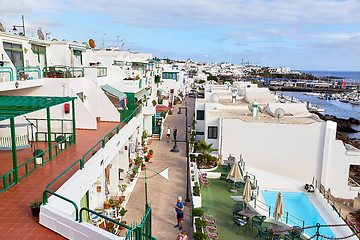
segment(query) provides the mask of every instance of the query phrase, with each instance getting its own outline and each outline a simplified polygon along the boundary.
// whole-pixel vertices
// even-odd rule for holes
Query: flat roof
[[[39,96],[0,96],[0,121],[1,121],[22,115],[50,107],[67,102],[72,101],[76,97],[61,97]]]

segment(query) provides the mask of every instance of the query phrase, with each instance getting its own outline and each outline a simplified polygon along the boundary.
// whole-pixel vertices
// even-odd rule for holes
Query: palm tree
[[[195,147],[196,150],[201,152],[201,154],[199,156],[200,159],[202,164],[206,164],[212,157],[210,154],[211,152],[216,151],[219,149],[212,148],[213,143],[209,144],[208,144],[204,141],[200,140],[196,146]]]

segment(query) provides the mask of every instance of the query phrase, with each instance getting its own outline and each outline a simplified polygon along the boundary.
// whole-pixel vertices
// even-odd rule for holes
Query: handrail
[[[38,79],[42,78],[41,77],[41,71],[39,67],[20,67],[16,68],[17,77],[18,81],[20,77],[20,73],[31,72],[37,72],[38,74]]]
[[[10,67],[0,67],[0,72],[9,73],[10,75],[10,81],[14,81],[14,76],[13,69]]]
[[[52,181],[48,184],[45,191],[43,192],[45,193],[46,190],[47,192],[50,186],[51,185],[62,176],[71,168],[77,163],[79,162],[81,163],[81,159],[79,159],[76,161],[69,167],[65,170]],[[48,199],[46,195],[44,193],[43,199],[43,203],[46,204],[48,201]],[[80,165],[81,168],[81,164]]]
[[[115,224],[117,224],[130,230],[132,229],[132,228],[120,222],[108,217],[94,211],[88,208],[84,207],[83,206],[80,210],[80,218],[79,223],[82,223],[83,222],[82,217],[82,211],[85,211],[90,212],[94,214],[111,222]]]
[[[81,169],[84,168],[85,158],[87,155],[88,154],[96,147],[97,147],[99,143],[102,143],[102,149],[105,145],[104,139],[100,139],[97,143],[84,154],[81,160]]]
[[[43,200],[47,199],[47,194],[45,193],[49,193],[58,197],[70,203],[75,207],[75,211],[76,215],[75,221],[78,221],[79,219],[78,212],[78,208],[75,202],[60,195],[56,193],[49,190],[45,190],[43,194]],[[46,205],[47,201],[43,201],[43,205]]]
[[[59,71],[65,74],[64,75],[63,77],[66,78],[67,72],[67,67],[65,66],[54,66],[50,67],[44,67],[43,70],[43,75],[44,77],[48,77],[47,73],[49,72],[56,71],[54,72]]]
[[[67,70],[67,74],[68,72],[67,77],[70,78],[71,78],[71,71],[74,75],[75,72],[81,72],[81,77],[84,77],[84,68],[82,67],[68,67]]]

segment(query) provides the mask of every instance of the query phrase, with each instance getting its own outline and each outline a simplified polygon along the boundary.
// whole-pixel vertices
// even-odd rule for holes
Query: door
[[[85,195],[82,197],[81,202],[81,208],[85,207],[88,208],[89,208],[89,191],[87,191]],[[82,220],[88,222],[90,222],[89,217],[89,213],[87,211],[83,211],[82,214]]]

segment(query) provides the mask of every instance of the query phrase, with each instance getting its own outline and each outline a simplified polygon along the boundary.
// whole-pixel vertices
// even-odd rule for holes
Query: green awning
[[[86,48],[84,47],[79,46],[70,44],[69,47],[74,50],[81,51],[86,51]]]
[[[1,121],[22,115],[50,107],[71,101],[76,97],[57,97],[35,96],[0,96],[0,121]]]
[[[139,99],[138,100],[145,96],[146,94],[147,96],[148,91],[146,89],[142,89],[142,90],[137,92],[136,94],[135,92],[135,98]]]
[[[115,97],[119,98],[119,102],[120,101],[126,98],[127,97],[126,94],[109,85],[103,85],[101,86],[100,86],[105,92],[113,96],[114,97]]]

